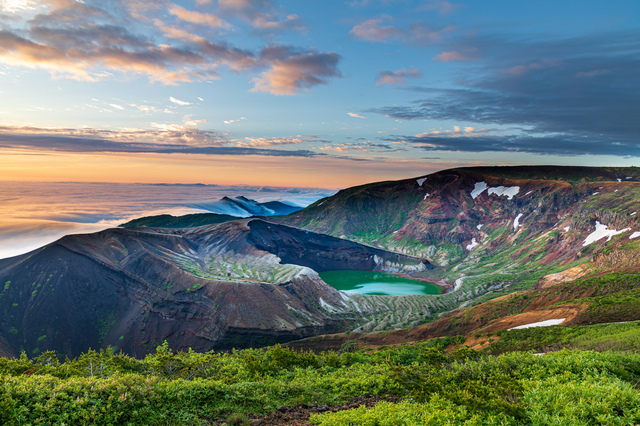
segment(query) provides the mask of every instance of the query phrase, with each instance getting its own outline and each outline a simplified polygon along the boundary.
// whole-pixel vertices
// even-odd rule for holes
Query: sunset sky
[[[238,184],[338,188],[374,181],[416,176],[451,167],[480,164],[640,165],[640,0],[555,0],[551,1],[309,0],[274,1],[268,0],[0,0],[0,181],[44,181]]]

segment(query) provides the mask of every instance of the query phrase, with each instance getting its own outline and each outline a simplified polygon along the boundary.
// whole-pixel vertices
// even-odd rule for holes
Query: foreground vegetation
[[[15,425],[68,424],[118,425],[122,424],[201,425],[224,419],[233,424],[244,424],[247,415],[271,412],[283,405],[313,404],[341,404],[361,395],[400,396],[400,403],[382,402],[372,408],[363,407],[339,412],[312,415],[311,425],[388,425],[575,424],[638,424],[640,420],[640,395],[635,387],[640,379],[640,355],[632,352],[597,352],[564,350],[539,356],[531,352],[511,352],[496,356],[486,355],[461,345],[463,337],[435,339],[417,344],[366,351],[347,345],[339,352],[296,352],[278,346],[265,350],[246,350],[229,353],[173,353],[165,342],[153,355],[140,360],[107,351],[89,352],[75,359],[62,362],[52,353],[45,353],[36,358],[0,359],[0,424]],[[527,342],[519,329],[510,342]],[[633,333],[632,323],[624,333]]]

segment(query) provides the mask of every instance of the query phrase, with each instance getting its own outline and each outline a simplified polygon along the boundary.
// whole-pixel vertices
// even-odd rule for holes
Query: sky
[[[0,0],[0,181],[184,183],[342,188],[373,181],[407,178],[457,166],[524,164],[640,165],[640,2],[634,0],[599,1],[427,0],[109,0]]]

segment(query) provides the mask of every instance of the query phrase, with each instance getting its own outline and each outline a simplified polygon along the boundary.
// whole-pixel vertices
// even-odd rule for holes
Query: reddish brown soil
[[[249,424],[253,426],[277,426],[281,425],[294,426],[305,426],[309,424],[308,422],[311,414],[330,412],[335,412],[357,408],[361,406],[371,407],[382,401],[396,402],[400,399],[395,396],[379,397],[381,396],[363,396],[355,398],[346,404],[333,406],[315,404],[309,405],[301,404],[296,407],[282,406],[275,412],[260,416],[254,416],[249,419]],[[215,423],[217,425],[229,424],[224,421],[220,421]]]

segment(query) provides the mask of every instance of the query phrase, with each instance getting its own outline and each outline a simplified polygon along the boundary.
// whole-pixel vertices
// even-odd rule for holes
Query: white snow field
[[[632,228],[625,228],[619,231],[613,229],[609,230],[607,225],[604,225],[597,221],[596,220],[595,231],[588,235],[584,242],[583,241],[583,246],[586,246],[607,236],[607,241],[610,241],[613,236],[618,235],[625,232],[630,230]]]
[[[563,318],[559,319],[553,319],[532,323],[514,327],[507,330],[522,329],[537,327],[542,327],[547,326],[558,325],[565,321],[566,319],[567,318]]]

